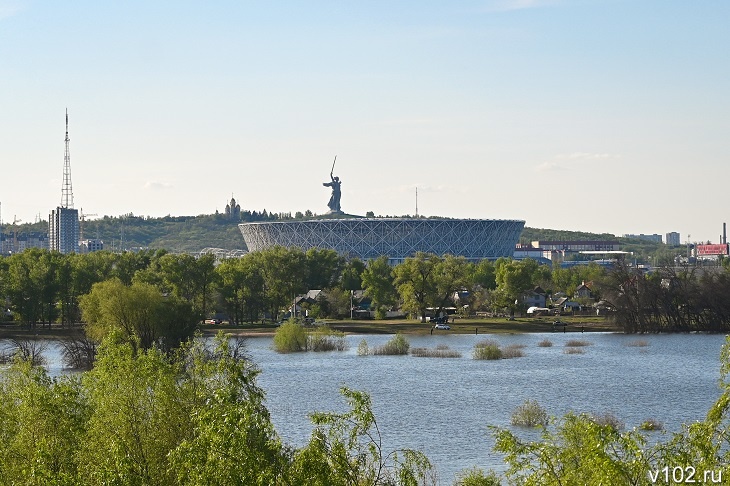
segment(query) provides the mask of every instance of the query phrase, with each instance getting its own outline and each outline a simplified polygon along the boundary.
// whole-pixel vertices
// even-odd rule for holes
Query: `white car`
[[[440,330],[449,330],[451,329],[449,325],[448,324],[440,323],[434,326],[435,329]]]

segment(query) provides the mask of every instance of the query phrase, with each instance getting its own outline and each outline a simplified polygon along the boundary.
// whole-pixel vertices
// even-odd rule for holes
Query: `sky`
[[[209,214],[223,209],[233,195],[244,209],[280,212],[327,212],[329,171],[336,155],[335,173],[342,181],[342,210],[350,214],[414,215],[418,188],[418,214],[465,218],[521,219],[530,227],[624,234],[680,232],[682,241],[717,241],[730,214],[727,200],[730,169],[730,3],[725,0],[648,0],[298,1],[88,1],[0,0],[0,199],[3,222],[43,220],[61,202],[66,108],[68,112],[74,206],[87,214],[152,216]]]

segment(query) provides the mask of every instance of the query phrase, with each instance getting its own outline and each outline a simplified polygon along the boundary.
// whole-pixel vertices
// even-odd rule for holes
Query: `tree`
[[[77,460],[76,453],[83,441],[89,410],[77,375],[67,375],[52,379],[42,367],[33,367],[29,361],[16,360],[10,367],[4,370],[0,379],[0,464],[0,484],[74,484],[77,473]]]
[[[119,330],[130,342],[137,343],[145,350],[157,345],[165,349],[172,349],[191,336],[195,329],[197,319],[189,304],[181,301],[172,296],[164,297],[156,287],[148,284],[137,283],[127,286],[116,279],[95,284],[89,294],[81,297],[80,302],[83,317],[87,323],[87,333],[94,339],[100,341],[114,330]]]
[[[472,273],[470,265],[464,257],[456,257],[452,255],[445,255],[436,265],[434,271],[434,275],[436,299],[435,303],[438,308],[437,314],[440,315],[444,307],[453,302],[453,298],[455,293],[468,287]]]
[[[534,276],[538,268],[537,261],[530,259],[520,260],[522,261],[501,259],[497,261],[495,274],[497,285],[497,293],[499,305],[510,308],[513,313],[521,294],[534,287],[533,280]]]
[[[32,248],[23,252],[12,255],[7,259],[7,270],[5,288],[10,305],[17,318],[25,323],[30,327],[35,327],[36,323],[45,321],[49,323],[56,317],[56,307],[58,289],[57,284],[57,275],[58,257],[53,255],[49,251]]]
[[[316,427],[307,445],[295,452],[289,478],[293,484],[305,484],[319,486],[340,486],[360,484],[377,485],[393,485],[414,486],[424,484],[436,484],[434,472],[428,459],[422,452],[409,449],[387,451],[383,449],[380,432],[373,412],[369,395],[343,387],[340,391],[347,402],[350,411],[343,413],[314,413],[310,417]]]
[[[254,258],[248,254],[240,258],[232,258],[223,260],[216,268],[219,285],[219,291],[224,303],[224,307],[228,313],[233,323],[240,324],[245,318],[250,322],[255,321],[263,309],[264,299],[264,282],[261,270],[255,263]]]
[[[306,290],[317,289],[328,289],[336,286],[340,278],[342,269],[344,266],[344,260],[336,251],[329,249],[311,248],[305,252],[306,270]]]
[[[427,307],[432,306],[437,296],[437,289],[434,271],[440,260],[439,256],[418,251],[415,256],[406,258],[404,262],[396,266],[394,270],[395,278],[395,285],[403,302],[403,308],[408,311],[416,313],[421,316],[421,322],[426,322],[426,313]]]
[[[164,292],[171,292],[176,296],[190,303],[201,319],[207,313],[207,306],[211,299],[211,293],[216,275],[214,266],[215,258],[213,254],[208,253],[197,258],[186,254],[165,254],[154,260],[149,267],[135,276],[135,281],[140,281],[157,285]]]
[[[261,251],[252,253],[251,257],[255,263],[261,270],[266,300],[273,318],[277,319],[279,311],[288,303],[292,303],[295,296],[306,290],[305,278],[307,268],[304,254],[300,249],[277,246]]]
[[[343,290],[352,291],[363,289],[362,275],[366,267],[365,263],[361,260],[357,258],[350,259],[352,260],[347,261],[341,274],[340,286]]]
[[[395,288],[393,270],[388,263],[388,256],[381,256],[368,262],[366,267],[362,274],[362,284],[366,295],[372,299],[372,307],[375,309],[376,317],[384,317],[383,307],[387,307],[395,304],[397,297],[397,293]]]
[[[182,440],[170,454],[170,471],[174,471],[178,485],[204,485],[295,484],[286,481],[290,458],[288,452],[283,446],[275,431],[264,402],[264,392],[254,383],[259,371],[245,356],[238,355],[226,336],[218,334],[212,352],[198,342],[189,344],[183,351],[184,363],[189,363],[184,370],[184,380],[181,387],[185,395],[193,397],[190,418],[193,433]]]

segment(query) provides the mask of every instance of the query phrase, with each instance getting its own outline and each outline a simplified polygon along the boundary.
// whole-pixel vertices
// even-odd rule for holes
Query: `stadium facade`
[[[349,218],[345,219],[325,219],[298,221],[242,223],[239,227],[248,251],[257,251],[276,246],[297,247],[305,251],[311,248],[333,249],[347,258],[356,257],[366,261],[386,254],[391,264],[396,264],[420,251],[441,255],[448,254],[464,257],[471,261],[512,256],[525,222],[520,220],[457,219],[378,218]]]

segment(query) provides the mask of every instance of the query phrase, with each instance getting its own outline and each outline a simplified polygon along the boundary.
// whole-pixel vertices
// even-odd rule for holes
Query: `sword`
[[[332,178],[334,167],[336,162],[336,158],[337,156],[335,155],[331,171],[331,178]]]

